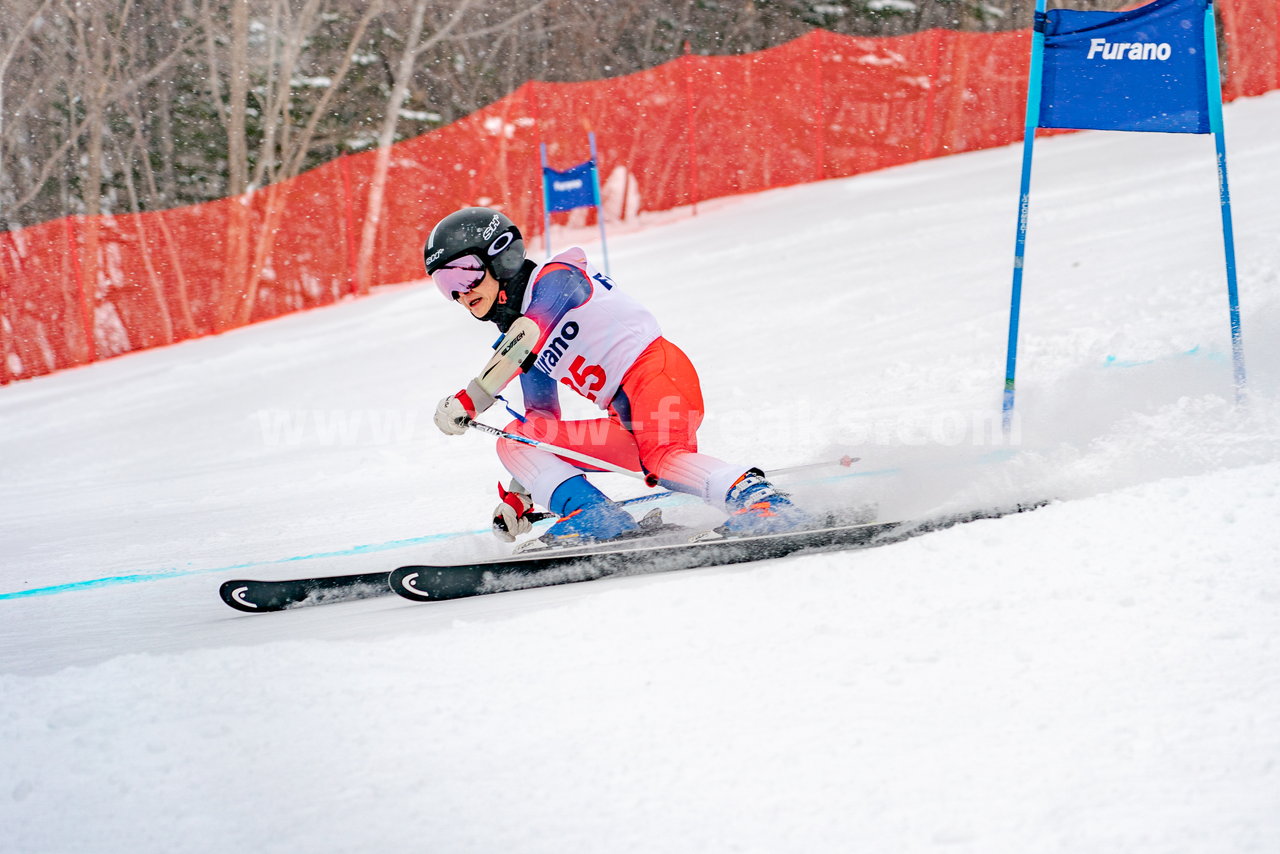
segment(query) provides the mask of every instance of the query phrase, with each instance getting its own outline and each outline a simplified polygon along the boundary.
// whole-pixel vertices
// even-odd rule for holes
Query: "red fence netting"
[[[367,212],[378,152],[347,156],[246,196],[178,209],[120,216],[72,217],[0,234],[0,384],[141,349],[159,346],[326,304],[374,286],[422,277],[421,245],[432,223],[459,206],[478,204],[501,208],[533,236],[542,226],[538,141],[546,141],[552,166],[561,169],[586,159],[586,129],[597,132],[601,173],[607,180],[617,169],[628,192],[627,210],[665,210],[721,196],[844,176],[941,155],[1007,144],[1021,139],[1029,46],[1028,31],[983,34],[938,30],[891,38],[854,38],[819,30],[779,47],[735,57],[688,57],[616,79],[560,84],[531,82],[473,115],[391,148],[384,199],[363,254]],[[1223,86],[1227,99],[1280,89],[1280,5],[1273,0],[1229,0],[1220,4],[1221,34],[1230,71]]]

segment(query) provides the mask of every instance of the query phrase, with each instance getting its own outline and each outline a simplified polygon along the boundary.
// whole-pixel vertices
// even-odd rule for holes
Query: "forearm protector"
[[[537,323],[529,317],[520,317],[511,326],[496,348],[496,352],[479,374],[467,387],[478,407],[482,406],[482,401],[477,398],[477,392],[491,404],[496,396],[513,378],[533,364],[541,332]]]

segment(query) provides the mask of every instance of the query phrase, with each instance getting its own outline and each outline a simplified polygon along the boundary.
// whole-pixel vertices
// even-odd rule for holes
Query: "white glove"
[[[505,542],[514,542],[517,536],[529,532],[532,528],[532,523],[528,517],[534,508],[531,497],[517,480],[512,480],[509,489],[504,489],[499,482],[498,491],[502,501],[495,508],[493,514],[492,529],[495,536]]]
[[[436,426],[447,435],[460,435],[466,431],[466,420],[475,418],[494,404],[496,398],[482,387],[477,380],[473,380],[465,389],[442,400],[438,406],[434,418]]]
[[[477,414],[465,390],[444,399],[438,404],[434,419],[436,426],[447,435],[460,435],[466,432],[466,422]]]

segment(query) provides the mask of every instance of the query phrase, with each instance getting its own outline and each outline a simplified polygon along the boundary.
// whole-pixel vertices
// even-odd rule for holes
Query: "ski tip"
[[[250,582],[243,580],[229,580],[220,585],[219,594],[224,603],[237,610],[247,613],[261,613],[266,611],[275,610],[250,601],[247,597],[250,587]]]
[[[385,570],[371,573],[278,580],[258,580],[238,579],[228,580],[220,585],[219,594],[225,604],[244,613],[260,613],[280,611],[296,607],[326,604],[369,598],[390,593]]]
[[[393,571],[390,575],[388,581],[393,591],[404,598],[418,602],[433,601],[436,597],[427,589],[420,584],[425,572],[429,571],[429,567],[419,566],[404,566]]]

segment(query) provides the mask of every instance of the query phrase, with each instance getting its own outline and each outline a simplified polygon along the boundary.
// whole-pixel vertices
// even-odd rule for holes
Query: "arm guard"
[[[518,374],[532,365],[535,360],[537,346],[542,333],[537,323],[528,317],[520,317],[512,324],[507,333],[497,346],[495,354],[478,375],[467,387],[474,399],[477,388],[491,405],[496,395]],[[477,406],[481,406],[481,400],[476,399]]]

